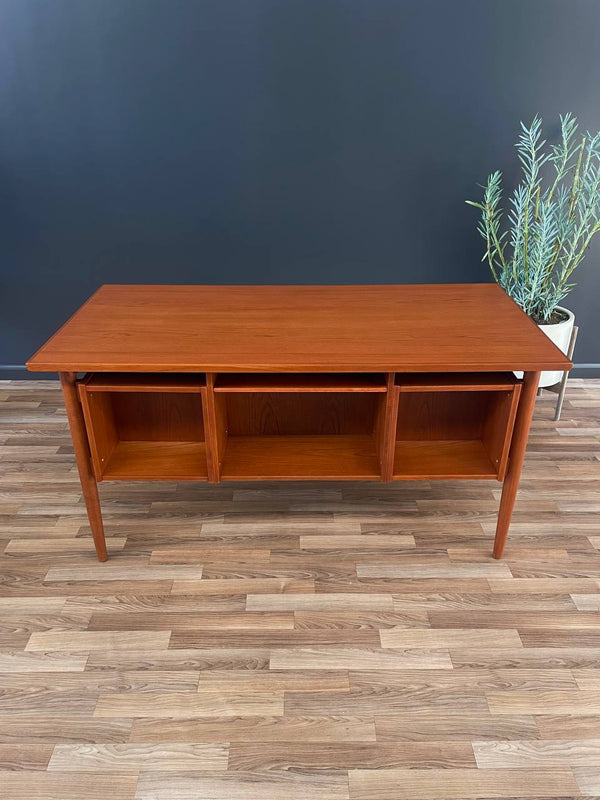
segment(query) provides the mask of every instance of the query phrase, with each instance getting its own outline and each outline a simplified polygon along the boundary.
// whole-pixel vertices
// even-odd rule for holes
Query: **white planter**
[[[567,309],[560,307],[556,309],[569,315],[567,319],[555,324],[539,325],[540,330],[544,332],[559,348],[562,352],[566,354],[569,346],[575,319],[573,313]],[[563,373],[559,371],[545,371],[541,373],[539,385],[541,388],[554,385],[560,381]],[[523,373],[516,371],[515,375],[521,379]]]

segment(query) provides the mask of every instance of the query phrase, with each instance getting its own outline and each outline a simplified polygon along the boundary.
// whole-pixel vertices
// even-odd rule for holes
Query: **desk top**
[[[214,372],[258,371],[285,372],[449,372],[525,370],[567,370],[572,364],[496,284],[450,284],[440,285],[344,286],[190,286],[106,285],[101,287],[26,364],[31,371]]]

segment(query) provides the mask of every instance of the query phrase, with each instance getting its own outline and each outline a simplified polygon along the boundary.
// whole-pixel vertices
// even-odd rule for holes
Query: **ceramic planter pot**
[[[562,352],[566,354],[568,349],[574,324],[574,314],[567,309],[558,306],[557,310],[562,312],[567,315],[567,319],[555,324],[541,324],[538,326],[559,348]],[[562,372],[545,371],[541,373],[539,386],[542,388],[554,385],[560,381],[562,377]],[[521,378],[523,373],[515,373],[517,377]]]

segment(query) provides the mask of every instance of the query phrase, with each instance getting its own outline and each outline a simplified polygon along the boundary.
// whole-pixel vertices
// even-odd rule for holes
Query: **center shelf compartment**
[[[267,480],[271,479],[294,480],[346,480],[379,479],[380,469],[372,435],[349,434],[345,435],[303,435],[229,436],[221,476],[225,480]]]
[[[204,428],[204,398],[206,387],[204,376],[190,375],[90,374],[79,383],[79,391],[90,444],[93,467],[97,480],[208,480],[207,458]]]
[[[442,478],[503,479],[506,471],[510,444],[521,386],[511,373],[466,374],[397,376],[398,411],[393,474],[393,479]]]
[[[373,392],[386,392],[386,383],[384,375],[379,373],[230,373],[218,375],[214,387],[215,392],[235,393],[254,392],[300,393]]]
[[[385,403],[387,391],[383,376],[345,375],[243,375],[218,375],[215,387],[216,416],[224,430],[221,475],[222,480],[242,480],[379,479],[381,472],[375,429],[377,420]]]

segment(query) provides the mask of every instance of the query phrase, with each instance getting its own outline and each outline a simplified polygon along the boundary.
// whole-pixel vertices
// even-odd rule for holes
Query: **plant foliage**
[[[571,280],[572,273],[582,260],[593,236],[600,230],[600,132],[577,138],[577,120],[572,114],[561,115],[561,142],[547,147],[542,137],[542,119],[536,116],[529,126],[521,123],[521,131],[516,146],[522,169],[522,179],[510,197],[507,224],[503,225],[502,196],[502,173],[497,171],[489,175],[484,189],[483,202],[465,201],[482,211],[477,228],[487,245],[482,261],[487,259],[494,278],[528,315],[540,324],[550,322],[555,308],[575,285]],[[542,171],[551,173],[547,180],[543,180]]]

